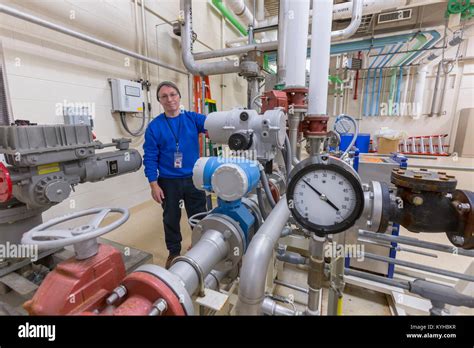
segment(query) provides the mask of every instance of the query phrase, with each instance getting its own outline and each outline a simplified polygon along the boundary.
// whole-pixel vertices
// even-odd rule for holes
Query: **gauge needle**
[[[328,199],[326,195],[323,194],[316,189],[305,180],[303,179],[302,181],[307,185],[315,192],[325,201],[332,207],[337,211],[339,211],[339,208]]]

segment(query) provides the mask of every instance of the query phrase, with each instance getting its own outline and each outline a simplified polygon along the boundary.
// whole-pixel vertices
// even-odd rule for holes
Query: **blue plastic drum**
[[[370,134],[364,133],[360,133],[357,138],[356,141],[355,146],[359,149],[360,153],[368,153],[369,151],[370,139]],[[341,142],[339,148],[343,151],[347,149],[347,148],[350,144],[353,138],[354,134],[352,133],[344,133],[346,134],[341,134]]]

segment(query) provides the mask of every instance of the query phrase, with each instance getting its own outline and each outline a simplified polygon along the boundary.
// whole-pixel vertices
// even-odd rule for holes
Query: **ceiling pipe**
[[[362,11],[361,14],[362,15],[376,14],[388,9],[396,9],[404,6],[407,4],[407,0],[361,0]],[[344,2],[346,3],[335,4],[333,7],[333,20],[340,20],[349,18],[351,13],[353,13],[353,2]]]
[[[285,14],[288,10],[290,0],[280,0],[279,7],[279,16],[278,37],[278,56],[277,60],[278,68],[277,66],[278,80],[278,84],[284,84],[286,79],[286,50],[285,50],[287,38],[287,22],[285,19]]]
[[[102,40],[97,39],[93,37],[67,28],[42,19],[38,17],[28,14],[7,6],[0,4],[0,12],[36,24],[62,33],[76,38],[111,50],[115,51],[134,58],[142,60],[161,67],[187,75],[188,72],[170,65],[164,63],[156,59],[151,58],[123,48]]]
[[[328,78],[330,58],[332,14],[333,4],[333,0],[313,0],[313,9],[312,36],[311,47],[316,48],[311,51],[310,80],[308,102],[308,110],[307,115],[327,115]]]
[[[222,16],[228,20],[242,35],[244,35],[243,39],[246,40],[247,32],[246,28],[234,17],[227,7],[223,4],[222,0],[212,0],[212,4],[218,9]]]
[[[363,6],[363,0],[353,0],[348,6],[352,11],[352,18],[349,26],[344,29],[340,30],[332,31],[331,34],[331,40],[344,39],[349,37],[356,33],[361,23]]]
[[[181,44],[182,56],[183,62],[188,71],[195,75],[207,76],[221,74],[233,73],[240,72],[240,63],[237,61],[228,61],[208,63],[198,63],[196,62],[192,53],[192,5],[191,0],[183,0],[182,3],[183,22],[181,23],[182,27]]]
[[[264,7],[265,0],[256,0],[256,18],[258,22],[263,21],[265,18],[265,5]]]
[[[286,45],[284,49],[287,54],[291,55],[291,64],[286,60],[286,77],[285,82],[286,88],[291,87],[304,87],[306,83],[306,57],[308,45],[307,37],[308,33],[309,18],[310,0],[300,0],[298,1],[289,1],[287,10],[284,14],[284,19],[286,22]],[[327,21],[331,22],[331,17],[329,17]]]
[[[226,4],[231,11],[246,25],[254,25],[254,19],[255,21],[255,27],[256,25],[256,21],[253,15],[249,9],[246,5],[244,0],[226,0]]]
[[[224,49],[213,50],[213,51],[195,53],[194,56],[195,60],[199,60],[208,59],[227,56],[238,55],[250,52],[256,50],[264,52],[275,51],[278,49],[278,41],[273,41],[269,42],[254,44],[246,45]]]

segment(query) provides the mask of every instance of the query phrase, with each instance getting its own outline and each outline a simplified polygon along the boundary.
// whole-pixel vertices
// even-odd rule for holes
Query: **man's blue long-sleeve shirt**
[[[163,113],[158,116],[149,124],[145,133],[145,142],[143,146],[144,152],[144,159],[143,161],[145,174],[149,182],[157,181],[158,176],[165,178],[183,178],[192,177],[193,166],[199,157],[199,144],[198,135],[206,131],[204,128],[205,116],[194,112],[187,111],[183,111],[179,116],[170,118]],[[179,150],[183,155],[182,168],[174,168],[174,158],[176,151],[176,145],[175,134],[178,139],[179,145]]]

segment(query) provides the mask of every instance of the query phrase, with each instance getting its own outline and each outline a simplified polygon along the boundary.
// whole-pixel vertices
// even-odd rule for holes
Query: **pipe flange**
[[[308,88],[304,86],[289,86],[284,89],[284,90],[287,94],[288,101],[288,105],[294,105],[295,108],[304,109],[305,112],[307,107],[307,102]]]
[[[185,262],[191,266],[195,271],[198,277],[199,285],[199,294],[197,294],[201,297],[205,297],[205,293],[204,289],[205,289],[204,277],[202,269],[198,263],[197,263],[191,258],[187,256],[180,256],[176,257],[172,260],[171,265],[172,266],[178,262]]]
[[[137,268],[134,272],[141,272],[148,273],[155,276],[168,285],[169,288],[175,293],[183,307],[187,315],[194,315],[194,307],[190,296],[185,287],[183,282],[176,275],[165,269],[157,265],[147,264],[148,265],[143,265]]]
[[[444,172],[435,172],[424,169],[417,170],[403,169],[396,168],[392,170],[391,178],[391,182],[395,185],[400,187],[407,188],[418,191],[441,192],[451,192],[456,189],[457,181],[454,176],[448,175]]]
[[[364,207],[365,207],[362,221],[359,224],[360,228],[365,229],[370,231],[379,232],[382,215],[382,190],[380,182],[375,181],[371,181],[365,190],[364,194],[364,198],[365,202]]]
[[[224,236],[224,240],[229,244],[229,252],[226,258],[217,264],[214,269],[225,272],[229,271],[239,263],[243,255],[246,246],[244,233],[236,221],[222,214],[210,214],[203,219],[194,227],[192,235],[192,245],[196,245],[206,231],[213,230],[220,232]]]
[[[13,196],[13,187],[11,177],[9,172],[6,166],[1,162],[0,163],[0,203],[3,203],[9,201]]]
[[[470,191],[464,190],[456,190],[453,195],[453,203],[459,214],[459,218],[463,220],[463,230],[457,234],[451,233],[447,233],[449,240],[455,245],[464,249],[474,249],[474,193]]]

